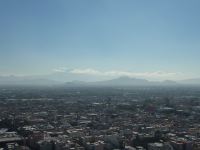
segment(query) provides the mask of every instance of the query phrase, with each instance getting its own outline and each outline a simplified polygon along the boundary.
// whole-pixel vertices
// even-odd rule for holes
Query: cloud
[[[139,72],[123,71],[116,70],[106,71],[102,71],[94,69],[88,68],[84,69],[73,69],[69,71],[70,73],[75,74],[89,75],[96,76],[102,76],[115,77],[126,76],[131,77],[135,77],[152,78],[168,78],[177,76],[177,75],[181,73],[169,72],[160,71],[150,72]]]
[[[183,75],[183,73],[177,72],[169,72],[163,71],[145,72],[135,72],[131,71],[113,70],[103,71],[91,68],[80,69],[80,68],[71,69],[64,67],[60,67],[56,69],[53,69],[54,72],[62,73],[66,73],[74,75],[86,75],[90,77],[102,78],[103,77],[104,79],[109,78],[114,78],[124,76],[126,76],[134,78],[134,77],[137,78],[154,79],[158,80],[161,79],[174,79],[181,78]]]
[[[88,69],[74,69],[69,72],[75,74],[79,74],[92,75],[100,75],[100,76],[104,75],[104,73],[94,69],[86,68]]]
[[[60,67],[52,70],[54,71],[52,72],[59,72],[63,73],[68,71],[69,70],[65,67]]]

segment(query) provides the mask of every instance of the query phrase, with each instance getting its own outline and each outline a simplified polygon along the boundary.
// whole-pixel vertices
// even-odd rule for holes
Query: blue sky
[[[101,0],[97,1],[91,0],[18,0],[0,0],[0,75],[24,75],[47,74],[57,71],[62,67],[77,71],[79,68],[79,73],[91,73],[95,71],[99,75],[104,75],[108,72],[112,71],[119,72],[130,72],[133,74],[151,74],[157,72],[167,73],[163,78],[172,78],[174,79],[200,77],[200,29],[200,0],[168,0],[164,1],[158,0]],[[171,72],[175,74],[168,77]]]

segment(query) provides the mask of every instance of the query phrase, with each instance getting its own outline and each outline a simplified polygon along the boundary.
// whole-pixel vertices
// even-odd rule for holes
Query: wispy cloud
[[[64,67],[60,67],[52,70],[54,71],[52,72],[63,72],[63,73],[68,71],[68,68]]]
[[[135,77],[152,78],[169,78],[177,76],[177,75],[181,73],[169,72],[162,71],[148,72],[140,72],[124,71],[117,70],[103,71],[97,70],[95,69],[87,68],[85,69],[73,69],[69,71],[69,73],[76,74],[89,75],[98,76],[102,76],[117,77],[122,76]]]

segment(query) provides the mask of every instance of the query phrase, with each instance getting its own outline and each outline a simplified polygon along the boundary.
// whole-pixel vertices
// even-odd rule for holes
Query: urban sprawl
[[[200,150],[200,88],[196,87],[134,87],[124,88],[110,87],[100,88],[96,87],[80,88],[76,87],[72,88],[58,87],[0,87],[0,150]]]

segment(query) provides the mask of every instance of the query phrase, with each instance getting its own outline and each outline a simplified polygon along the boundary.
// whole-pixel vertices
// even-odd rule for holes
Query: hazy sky
[[[125,75],[129,73],[138,75],[149,74],[157,73],[162,75],[166,73],[165,78],[174,78],[200,77],[200,0],[99,0],[4,0],[0,0],[0,75],[5,75],[14,74],[18,75],[47,74],[57,71],[64,71],[63,67],[71,70],[71,73],[80,74],[89,74],[103,76],[114,74]]]

